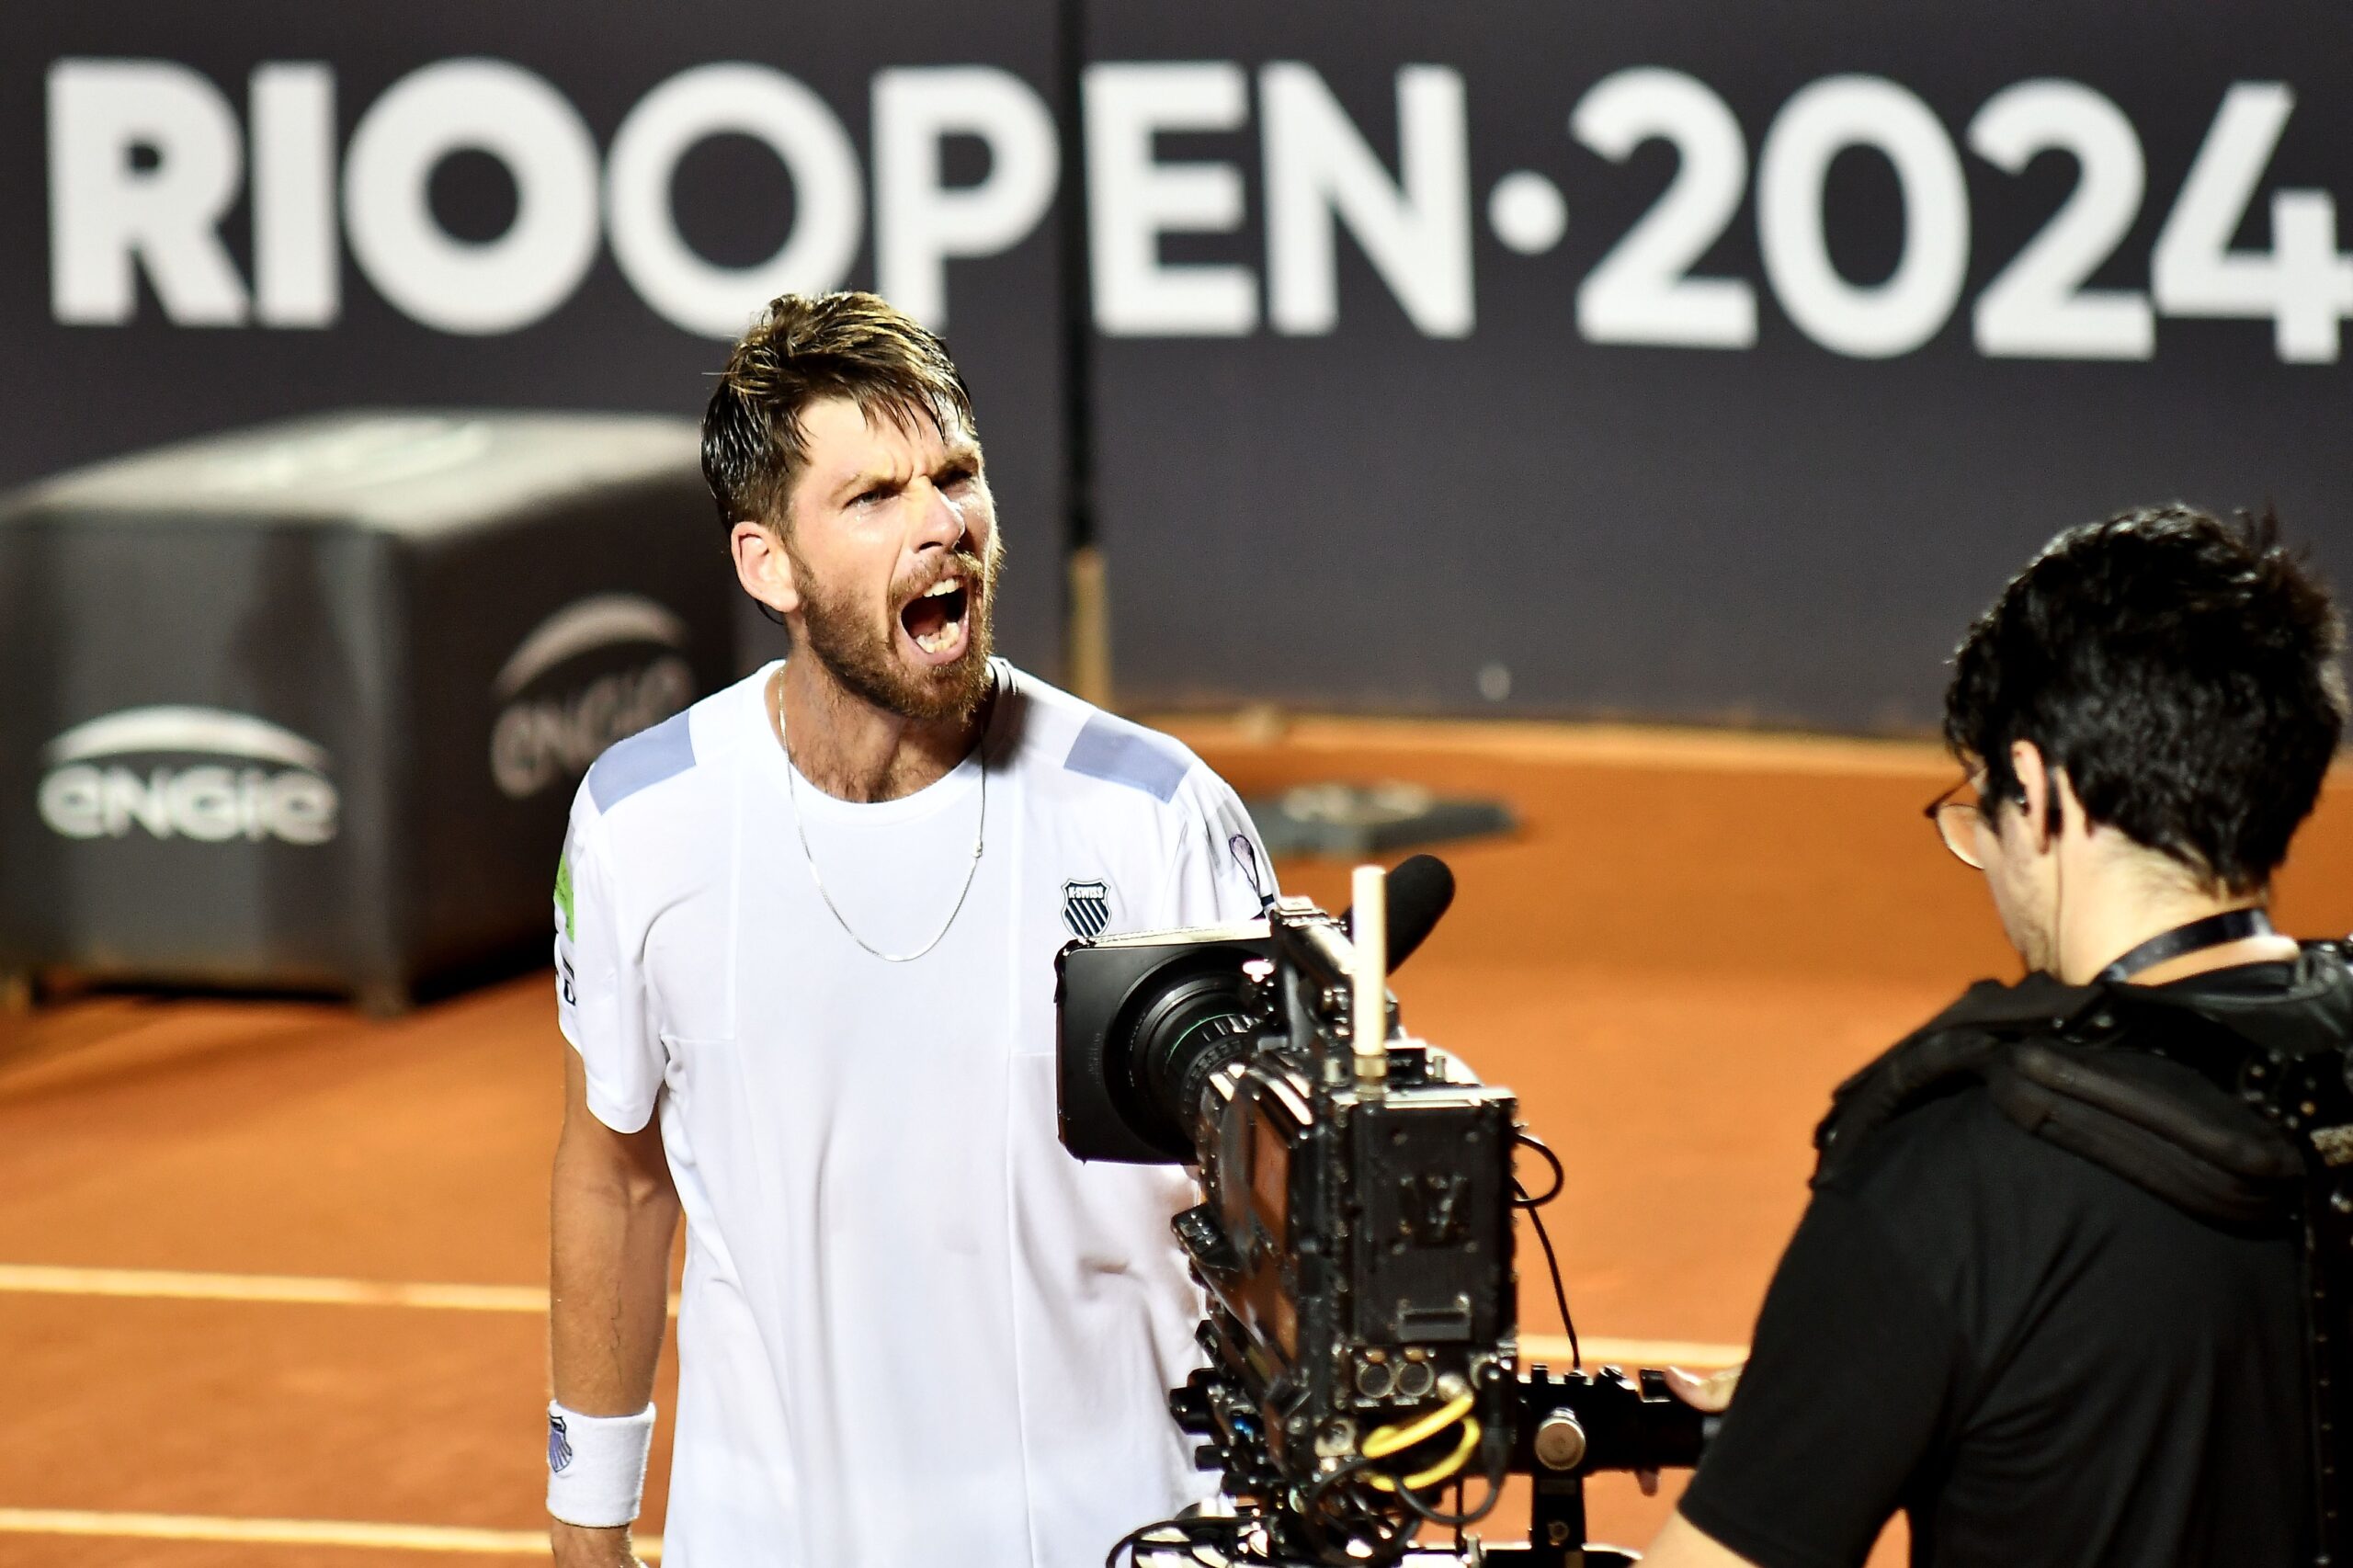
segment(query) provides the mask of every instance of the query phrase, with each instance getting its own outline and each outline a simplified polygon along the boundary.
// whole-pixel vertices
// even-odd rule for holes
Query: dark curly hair
[[[2280,544],[2276,518],[2241,514],[2231,523],[2178,504],[2125,513],[2061,533],[2010,583],[1959,645],[1946,698],[1945,738],[1956,756],[1984,769],[1984,800],[2020,799],[2009,753],[2015,741],[2029,741],[2066,775],[2087,816],[2175,860],[2201,880],[2244,895],[2266,885],[2314,801],[2345,724],[2346,691],[2337,665],[2344,628],[2328,590],[2300,555]]]
[[[910,426],[926,424],[945,436],[955,423],[976,434],[969,392],[941,338],[875,294],[842,290],[820,296],[781,295],[768,304],[731,354],[704,415],[701,445],[701,466],[723,525],[747,520],[785,528],[790,490],[806,460],[803,415],[812,403],[829,398],[848,398],[868,416]]]

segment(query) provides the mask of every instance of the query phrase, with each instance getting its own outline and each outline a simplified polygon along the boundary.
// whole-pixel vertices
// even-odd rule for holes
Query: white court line
[[[382,1281],[330,1278],[0,1264],[0,1293],[394,1307],[544,1315],[549,1307],[546,1290],[529,1286]],[[1745,1345],[1586,1336],[1581,1341],[1586,1360],[1595,1364],[1725,1366],[1746,1358]],[[1572,1358],[1565,1335],[1530,1335],[1521,1337],[1523,1358],[1565,1368]],[[675,1314],[678,1301],[673,1295],[669,1309]]]
[[[548,1291],[529,1286],[402,1282],[329,1278],[0,1264],[0,1294],[12,1293],[415,1308],[533,1314],[546,1313]],[[1586,1360],[1595,1364],[1725,1366],[1746,1358],[1745,1345],[1586,1336],[1581,1341]],[[1523,1358],[1565,1368],[1572,1357],[1565,1335],[1530,1335],[1521,1337]]]
[[[1716,1369],[1745,1362],[1749,1349],[1744,1345],[1603,1337],[1582,1335],[1579,1339],[1585,1364],[1589,1368],[1608,1365],[1641,1367],[1679,1366],[1688,1369]],[[1558,1372],[1571,1364],[1571,1346],[1565,1335],[1523,1335],[1519,1342],[1521,1363],[1543,1362]]]
[[[1956,766],[1938,743],[1927,740],[1881,739],[1734,730],[1508,720],[1372,719],[1304,715],[1280,717],[1271,730],[1234,716],[1144,715],[1145,722],[1199,747],[1356,754],[1372,750],[1456,756],[1482,756],[1523,763],[1607,766],[1740,773],[1793,773],[1809,776],[1930,778],[1951,774]]]
[[[511,1530],[353,1521],[215,1517],[148,1513],[0,1507],[0,1533],[207,1541],[260,1545],[307,1545],[429,1552],[548,1557],[551,1546],[545,1530]],[[662,1542],[659,1537],[642,1537],[634,1542],[640,1557],[659,1559]]]
[[[411,1283],[346,1278],[0,1264],[0,1292],[165,1299],[431,1308],[449,1310],[545,1314],[548,1307],[548,1291],[538,1287],[465,1284]]]
[[[550,1301],[546,1289],[531,1286],[384,1281],[333,1278],[189,1272],[164,1270],[0,1264],[0,1293],[415,1308],[545,1315]],[[673,1295],[669,1309],[676,1313],[678,1300]]]

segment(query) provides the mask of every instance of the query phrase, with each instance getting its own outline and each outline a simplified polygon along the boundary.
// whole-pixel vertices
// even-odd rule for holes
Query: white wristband
[[[581,1414],[551,1400],[547,1452],[549,1467],[547,1510],[556,1520],[585,1528],[611,1528],[631,1524],[640,1509],[655,1416],[654,1404],[631,1416],[598,1416]]]

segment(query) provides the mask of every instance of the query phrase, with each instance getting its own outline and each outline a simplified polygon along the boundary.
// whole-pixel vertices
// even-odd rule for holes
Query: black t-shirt
[[[1888,1517],[1900,1506],[1911,1516],[1914,1563],[1941,1568],[2270,1567],[2293,1563],[2308,1512],[2308,1408],[2298,1245],[2284,1228],[2250,1235],[2218,1228],[2020,1129],[1976,1085],[1933,1099],[1889,1122],[1817,1189],[1770,1286],[1738,1392],[1680,1506],[1703,1532],[1764,1568],[1836,1568],[1862,1562]],[[2249,965],[2161,988],[2172,998],[2236,1009],[2292,981],[2293,965]]]

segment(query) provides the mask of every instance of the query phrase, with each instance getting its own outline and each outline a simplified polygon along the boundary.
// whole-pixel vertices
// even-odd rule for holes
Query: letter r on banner
[[[237,325],[247,318],[247,292],[217,228],[243,185],[243,140],[234,111],[216,85],[187,66],[164,62],[64,59],[51,66],[48,83],[49,168],[51,220],[51,300],[55,319],[70,324],[120,324],[131,320],[137,298],[133,261],[143,267],[167,318],[183,325]],[[153,154],[151,167],[137,167],[132,153],[142,147]]]

